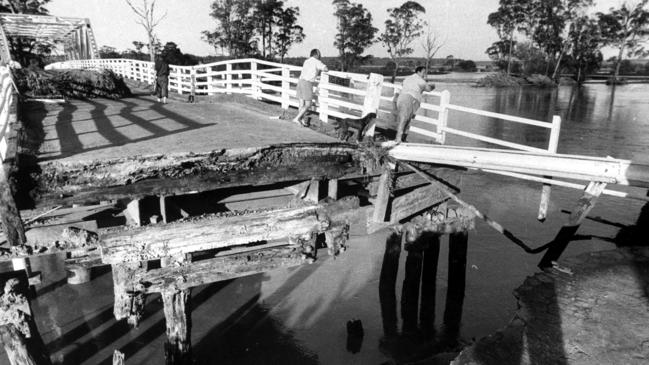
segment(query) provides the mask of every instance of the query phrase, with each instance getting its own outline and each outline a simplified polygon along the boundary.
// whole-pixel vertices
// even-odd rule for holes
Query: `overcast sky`
[[[478,60],[488,60],[484,50],[497,39],[496,31],[486,24],[488,14],[498,8],[498,0],[421,0],[420,2],[426,9],[425,18],[439,35],[447,41],[436,57],[452,55],[458,58]],[[119,50],[133,48],[132,41],[137,40],[146,42],[146,34],[142,26],[136,23],[136,17],[124,0],[51,0],[47,7],[52,15],[89,18],[99,46],[107,45],[115,47]],[[157,10],[161,13],[168,12],[166,17],[155,30],[162,42],[172,41],[178,44],[183,52],[199,55],[215,54],[215,50],[201,39],[201,31],[206,30],[213,30],[216,24],[213,18],[209,17],[211,0],[157,0]],[[336,32],[336,20],[333,14],[333,6],[330,0],[285,0],[286,5],[300,7],[299,25],[303,26],[306,37],[303,43],[294,45],[289,52],[289,56],[307,56],[310,49],[319,48],[325,57],[337,55],[333,42]],[[399,6],[405,0],[355,0],[367,8],[373,16],[373,25],[382,32],[388,8]],[[385,49],[378,43],[367,50],[366,54],[371,54],[378,57],[387,56]],[[619,4],[621,0],[599,0],[596,7],[603,10]],[[423,55],[420,45],[416,40],[414,56]],[[132,0],[137,4],[143,0]]]

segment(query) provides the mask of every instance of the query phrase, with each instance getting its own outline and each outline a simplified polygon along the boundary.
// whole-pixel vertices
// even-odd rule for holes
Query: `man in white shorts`
[[[308,126],[308,124],[302,120],[304,116],[311,106],[313,99],[313,89],[316,78],[319,72],[324,72],[328,71],[326,65],[320,61],[321,54],[317,48],[310,51],[310,57],[304,62],[297,86],[297,97],[299,100],[299,107],[297,116],[293,120],[293,122],[298,123],[304,126]]]

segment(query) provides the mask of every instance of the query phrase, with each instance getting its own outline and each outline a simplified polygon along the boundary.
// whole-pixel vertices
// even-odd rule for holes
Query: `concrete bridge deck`
[[[257,147],[280,143],[303,142],[336,142],[333,138],[294,124],[287,120],[270,119],[281,114],[281,109],[277,106],[238,95],[226,95],[214,97],[211,103],[188,103],[179,99],[170,99],[168,104],[160,104],[144,90],[132,88],[135,96],[118,100],[100,98],[87,100],[70,100],[59,105],[47,104],[46,108],[28,102],[20,116],[31,131],[39,161],[81,161],[116,158],[142,155],[193,152],[207,152],[220,149]]]

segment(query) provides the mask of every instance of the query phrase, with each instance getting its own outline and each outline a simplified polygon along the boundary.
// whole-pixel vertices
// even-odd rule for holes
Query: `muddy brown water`
[[[541,256],[527,254],[479,221],[475,230],[469,233],[465,280],[449,282],[448,238],[441,239],[438,251],[404,251],[397,257],[386,243],[388,232],[365,235],[353,230],[349,250],[337,258],[324,257],[313,264],[199,287],[192,290],[192,339],[196,364],[380,364],[407,363],[439,353],[452,352],[473,339],[488,335],[509,322],[516,308],[512,291],[534,272]],[[144,317],[139,328],[131,330],[124,321],[116,322],[112,314],[112,282],[109,269],[98,269],[92,282],[75,286],[67,285],[60,258],[51,257],[33,262],[33,270],[43,272],[45,280],[32,304],[40,331],[55,363],[64,364],[110,364],[113,350],[119,349],[126,354],[127,364],[163,364],[164,319],[161,300],[157,295],[149,296]],[[438,84],[438,89],[449,88],[453,104],[546,120],[556,113],[564,117],[558,152],[625,158],[649,164],[649,85],[629,85],[618,87],[612,103],[609,88],[603,85],[588,85],[579,91],[562,86],[558,91],[477,89],[464,84]],[[471,172],[463,177],[460,195],[534,247],[547,242],[554,237],[579,195],[579,191],[557,187],[553,189],[548,218],[543,224],[536,220],[540,190],[539,184]],[[622,226],[635,224],[642,202],[609,197],[603,197],[578,232],[582,239],[572,242],[564,255],[616,247],[612,241]],[[453,111],[450,116],[450,125],[517,142],[526,142],[540,146],[547,142],[547,133],[537,128],[472,117]],[[404,280],[408,275],[407,288],[423,259],[426,284],[418,291],[425,300],[420,306],[415,298],[403,296]],[[351,319],[360,319],[364,335],[349,337],[345,324]],[[417,322],[417,313],[427,320],[417,328],[403,328],[404,319]],[[450,136],[449,143],[484,146]],[[0,364],[8,364],[5,354],[0,354]],[[439,263],[436,272],[429,265]]]

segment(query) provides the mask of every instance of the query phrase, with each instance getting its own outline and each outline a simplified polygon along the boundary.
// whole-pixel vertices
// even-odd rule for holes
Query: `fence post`
[[[556,153],[558,148],[560,130],[561,126],[561,117],[557,115],[553,115],[552,124],[548,148],[548,153]],[[543,184],[539,209],[537,220],[541,221],[545,220],[547,216],[547,212],[549,203],[551,191],[551,184]],[[545,176],[545,178],[552,178],[549,176]]]
[[[440,144],[445,144],[446,129],[448,122],[448,106],[450,102],[450,93],[447,89],[441,92],[440,101],[440,110],[438,114],[438,120],[439,122],[437,131],[440,136],[439,140]]]
[[[231,63],[227,63],[226,66],[226,92],[227,94],[231,94],[232,88],[232,73],[231,75],[232,69],[232,65]]]
[[[191,86],[190,94],[192,98],[192,101],[195,97],[196,91],[196,71],[195,66],[191,66],[190,70]]]
[[[380,105],[382,87],[384,76],[380,74],[370,73],[367,84],[365,97],[363,105],[362,116],[364,116],[370,113],[374,113],[378,114],[378,110]],[[374,136],[375,128],[377,123],[373,123],[368,129],[365,135],[370,137]]]
[[[291,104],[289,104],[290,98],[289,92],[290,86],[290,70],[288,67],[284,66],[281,71],[282,81],[282,89],[281,94],[282,102],[281,106],[283,110],[287,110]]]
[[[257,64],[256,60],[253,59],[251,62],[251,69],[250,73],[251,77],[251,82],[252,96],[257,100],[261,99],[260,98],[259,76],[257,72]]]
[[[328,123],[328,104],[326,100],[329,93],[327,89],[322,87],[329,84],[329,76],[327,72],[322,72],[320,77],[320,81],[318,85],[318,97],[319,119],[323,122]]]

